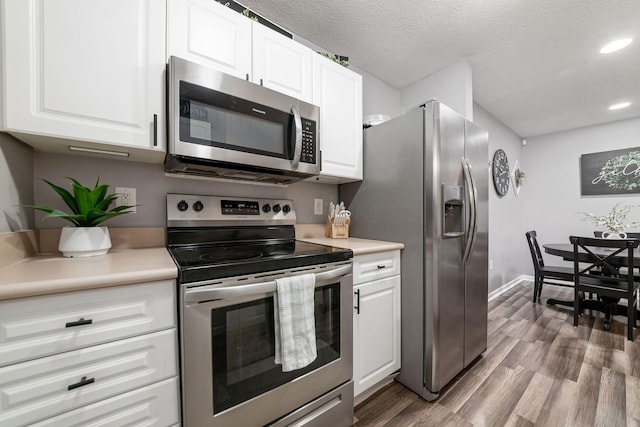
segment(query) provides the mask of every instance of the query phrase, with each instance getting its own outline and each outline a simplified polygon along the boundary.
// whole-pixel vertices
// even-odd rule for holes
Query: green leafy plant
[[[622,205],[619,203],[613,206],[611,210],[607,215],[599,216],[585,212],[580,212],[586,217],[582,220],[588,220],[604,227],[611,233],[619,233],[630,228],[635,228],[640,226],[640,222],[633,222],[625,224],[624,222],[632,207],[631,205]]]
[[[81,184],[74,178],[67,177],[72,183],[72,190],[71,192],[48,181],[43,179],[64,201],[71,210],[71,214],[43,205],[32,205],[26,206],[34,209],[47,212],[47,215],[42,219],[53,218],[60,218],[68,221],[79,227],[94,227],[107,220],[120,215],[131,213],[130,209],[135,206],[119,206],[112,209],[108,209],[111,204],[118,196],[117,194],[107,194],[109,185],[104,184],[100,185],[98,179],[93,189],[86,187]]]
[[[347,68],[349,67],[348,58],[348,57],[341,56],[337,55],[332,56],[327,53],[323,52],[316,52],[323,56]]]
[[[250,9],[251,8],[246,8],[240,13],[244,16],[247,17],[252,20],[256,22],[260,22],[259,21],[258,17],[254,14],[252,12]]]

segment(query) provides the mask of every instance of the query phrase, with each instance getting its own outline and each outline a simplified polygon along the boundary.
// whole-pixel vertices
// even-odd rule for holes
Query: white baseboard
[[[490,301],[512,288],[516,286],[521,284],[526,281],[533,281],[535,277],[528,275],[521,275],[488,294],[488,301]]]

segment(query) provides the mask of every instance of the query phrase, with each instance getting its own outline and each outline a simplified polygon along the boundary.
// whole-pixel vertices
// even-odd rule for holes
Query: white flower
[[[638,227],[640,226],[640,222],[634,222],[626,224],[624,222],[631,209],[634,205],[628,205],[620,206],[622,202],[615,204],[607,215],[603,216],[598,216],[591,213],[581,212],[586,217],[582,220],[589,220],[606,228],[610,233],[620,233],[626,229]]]

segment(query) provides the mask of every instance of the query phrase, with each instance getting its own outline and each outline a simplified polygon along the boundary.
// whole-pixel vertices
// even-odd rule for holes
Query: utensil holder
[[[349,229],[350,219],[346,219],[346,220],[344,225],[335,225],[332,218],[328,218],[326,226],[326,237],[337,239],[344,239],[349,238]]]

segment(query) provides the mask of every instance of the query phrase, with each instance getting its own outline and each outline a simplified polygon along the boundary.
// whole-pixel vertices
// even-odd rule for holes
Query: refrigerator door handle
[[[466,264],[469,260],[474,246],[477,229],[477,190],[474,183],[471,165],[468,159],[462,157],[462,163],[466,187],[469,198],[470,215],[467,232],[467,241],[463,257],[463,263]]]

